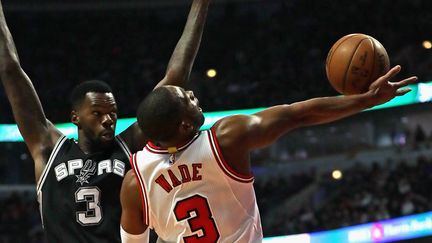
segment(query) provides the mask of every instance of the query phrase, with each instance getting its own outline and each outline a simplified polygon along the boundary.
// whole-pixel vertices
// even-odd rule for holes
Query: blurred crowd
[[[417,0],[374,1],[366,0],[353,2],[300,0],[289,1],[273,0],[264,2],[216,4],[212,5],[202,44],[191,79],[191,86],[197,94],[205,111],[257,107],[292,102],[318,96],[336,94],[325,79],[324,63],[328,50],[337,39],[348,33],[362,32],[376,37],[386,47],[393,64],[403,64],[403,75],[417,74],[421,81],[429,81],[432,77],[429,71],[432,61],[430,52],[421,46],[422,41],[430,37],[425,29],[429,26],[431,15],[427,7],[432,2]],[[171,53],[181,33],[187,15],[188,5],[169,8],[101,11],[23,12],[16,11],[7,13],[7,19],[18,49],[22,65],[33,81],[36,89],[40,96],[48,118],[55,122],[69,122],[69,108],[67,95],[73,86],[85,80],[94,79],[105,80],[113,86],[120,108],[120,117],[132,117],[139,102],[163,76]],[[0,95],[1,123],[13,123],[13,119],[2,89]],[[204,75],[208,68],[215,68],[218,74],[213,80]]]
[[[261,215],[264,215],[271,209],[280,202],[287,199],[287,196],[294,195],[302,190],[315,181],[314,174],[310,173],[298,173],[287,176],[279,176],[263,179],[262,181],[260,177],[257,177],[257,181],[254,186],[257,200]]]
[[[7,143],[0,143],[0,185],[16,185],[31,184],[35,184],[34,177],[34,163],[31,157],[25,144],[23,143],[14,143],[11,142]]]
[[[25,191],[27,192],[21,192],[5,193],[3,192],[0,198],[0,208],[2,209],[0,212],[0,243],[45,243],[43,230],[42,229],[40,215],[38,209],[35,192]]]
[[[369,168],[359,163],[345,172],[342,180],[333,180],[329,174],[320,175],[322,178],[317,181],[319,188],[316,193],[319,194],[319,199],[315,196],[313,201],[303,206],[298,212],[293,212],[288,208],[281,207],[277,213],[279,219],[269,224],[264,221],[264,232],[269,235],[291,234],[320,231],[377,221],[425,212],[432,210],[432,195],[427,185],[432,185],[432,159],[420,156],[414,164],[403,161],[388,161],[383,165],[375,163]],[[274,205],[279,201],[272,201]]]

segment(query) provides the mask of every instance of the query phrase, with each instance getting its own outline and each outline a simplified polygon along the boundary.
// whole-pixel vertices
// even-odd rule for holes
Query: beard
[[[96,150],[104,150],[109,149],[115,146],[115,141],[114,136],[112,139],[108,139],[101,137],[99,137],[95,139],[97,140],[93,140],[92,143],[93,146],[92,147]]]
[[[91,150],[98,151],[112,148],[115,144],[115,140],[113,135],[113,137],[105,137],[101,135],[103,134],[97,134],[92,131],[84,131],[86,137]]]
[[[203,125],[205,121],[205,117],[204,117],[203,113],[200,112],[196,114],[195,113],[194,118],[195,124],[198,129]]]

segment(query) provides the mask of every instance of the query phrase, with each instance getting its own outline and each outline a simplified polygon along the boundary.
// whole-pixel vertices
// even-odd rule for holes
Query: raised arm
[[[248,154],[250,150],[268,146],[282,135],[295,128],[320,124],[331,122],[354,114],[366,109],[386,102],[397,96],[403,95],[410,91],[409,89],[399,89],[413,82],[418,78],[411,77],[398,82],[390,82],[388,81],[400,71],[400,66],[396,66],[383,76],[370,85],[369,91],[364,94],[344,96],[316,98],[287,105],[283,105],[275,106],[250,116],[234,116],[223,119],[215,126],[216,135],[223,153],[227,162],[232,163],[238,161],[241,163],[248,161]],[[239,171],[245,172],[242,164],[232,166],[234,167],[239,166]]]
[[[194,0],[191,7],[186,24],[181,37],[177,44],[168,64],[165,76],[156,86],[155,88],[164,85],[174,85],[183,87],[189,79],[192,67],[201,42],[202,35],[207,16],[208,8],[210,0]]]
[[[15,120],[35,162],[35,171],[37,180],[45,165],[46,160],[55,142],[61,134],[46,118],[39,99],[33,86],[30,80],[21,67],[13,39],[6,23],[2,5],[0,0],[0,77],[12,109]]]
[[[189,79],[190,73],[197,53],[199,48],[203,31],[207,16],[208,8],[210,0],[194,0],[192,4],[186,24],[181,37],[177,44],[168,64],[165,76],[156,86],[155,88],[164,85],[169,85],[184,86]],[[142,149],[146,142],[145,138],[136,122],[120,134],[121,136],[133,153]]]

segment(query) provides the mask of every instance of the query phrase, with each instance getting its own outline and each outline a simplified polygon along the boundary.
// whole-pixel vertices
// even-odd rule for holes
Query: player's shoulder
[[[257,118],[253,115],[232,115],[234,116],[229,116],[224,118],[220,120],[216,123],[214,125],[211,129],[213,130],[215,134],[218,139],[227,138],[237,138],[242,136],[251,126]]]
[[[256,121],[256,120],[260,118],[254,114],[250,115],[238,114],[239,115],[234,115],[226,117],[218,121],[214,126],[220,129],[221,128],[225,129],[232,128],[234,127],[235,129],[240,128],[245,125],[248,125]]]

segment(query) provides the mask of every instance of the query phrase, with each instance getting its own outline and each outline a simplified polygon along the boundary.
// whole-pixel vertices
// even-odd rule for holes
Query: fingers
[[[401,70],[401,66],[399,65],[397,65],[395,66],[387,72],[384,76],[386,76],[387,80],[389,80],[399,73]]]
[[[376,82],[376,85],[381,86],[379,85],[383,85],[382,84],[387,82],[395,76],[401,71],[401,66],[399,65],[397,65],[391,69],[385,74],[382,76],[376,81],[374,83]]]
[[[412,90],[410,89],[412,88],[405,88],[403,89],[397,90],[396,92],[396,96],[400,96],[404,95]]]
[[[415,82],[418,78],[416,76],[412,76],[414,77],[407,78],[403,80],[398,82],[392,83],[393,87],[395,87],[397,89],[408,85]]]

